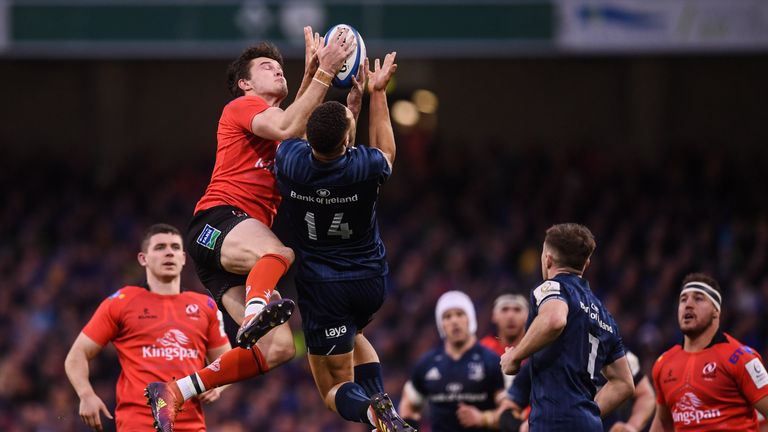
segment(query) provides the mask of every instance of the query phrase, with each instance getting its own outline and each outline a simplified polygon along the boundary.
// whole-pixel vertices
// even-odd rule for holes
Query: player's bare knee
[[[281,245],[270,249],[269,253],[279,255],[287,259],[290,266],[295,260],[295,254],[292,248]]]
[[[238,274],[247,274],[261,256],[256,249],[246,244],[240,244],[234,244],[227,248],[222,248],[221,257],[221,264],[225,270]]]
[[[290,338],[276,338],[272,340],[267,350],[265,350],[267,363],[269,364],[270,369],[285,363],[293,359],[296,353],[296,349],[292,337]]]

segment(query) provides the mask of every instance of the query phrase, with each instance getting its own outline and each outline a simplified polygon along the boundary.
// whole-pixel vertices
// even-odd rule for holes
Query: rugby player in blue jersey
[[[365,62],[347,99],[348,107],[333,101],[322,104],[313,111],[307,123],[306,139],[292,139],[281,142],[276,154],[275,175],[283,200],[280,211],[286,215],[295,236],[298,264],[296,282],[303,329],[309,353],[309,362],[316,385],[327,407],[347,420],[371,425],[382,431],[414,431],[397,414],[383,387],[380,363],[375,349],[361,332],[385,300],[387,267],[384,246],[379,234],[375,211],[380,187],[390,175],[396,149],[385,90],[397,67],[394,53],[389,53],[382,62],[376,59],[374,70]],[[366,75],[370,95],[369,146],[353,146],[357,121]]]
[[[634,393],[633,381],[618,328],[611,315],[592,292],[587,281],[582,278],[596,245],[593,234],[585,226],[569,223],[551,226],[546,232],[541,259],[544,282],[532,291],[529,324],[526,334],[516,347],[508,349],[501,358],[502,372],[516,375],[523,360],[530,357],[531,377],[531,412],[529,420],[530,431],[597,431],[602,429],[601,417],[614,409]],[[593,379],[601,372],[607,380],[598,393]]]
[[[626,355],[633,377],[635,388],[631,403],[626,403],[617,409],[602,417],[603,426],[602,430],[606,432],[638,432],[644,429],[653,416],[655,408],[655,395],[650,380],[642,371],[638,357],[630,351],[626,351]],[[515,377],[513,384],[507,390],[507,400],[503,402],[505,410],[500,417],[500,428],[502,432],[516,432],[526,430],[528,425],[520,426],[526,415],[524,408],[529,406],[531,385],[530,367],[526,362]],[[603,375],[599,374],[595,379],[595,384],[599,390],[607,380]]]
[[[462,431],[483,432],[498,429],[499,416],[498,403],[504,396],[504,379],[498,364],[500,358],[496,353],[480,344],[476,336],[477,324],[475,309],[471,300],[465,293],[458,291],[448,291],[441,296],[437,303],[435,311],[436,322],[443,344],[428,352],[420,359],[404,389],[399,411],[407,419],[420,420],[425,407],[429,405],[429,421],[432,432],[445,432]]]

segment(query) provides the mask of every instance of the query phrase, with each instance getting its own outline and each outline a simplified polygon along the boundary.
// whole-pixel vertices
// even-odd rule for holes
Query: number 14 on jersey
[[[330,226],[327,231],[327,236],[337,236],[345,240],[350,238],[353,232],[349,227],[349,223],[342,223],[344,212],[339,213],[335,213]],[[312,240],[318,240],[317,233],[317,228],[315,220],[315,214],[312,212],[306,212],[304,220],[306,221],[308,230],[308,237]]]

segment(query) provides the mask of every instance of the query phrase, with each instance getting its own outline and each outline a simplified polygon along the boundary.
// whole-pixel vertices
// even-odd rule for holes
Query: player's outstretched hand
[[[458,420],[462,427],[467,428],[473,428],[486,426],[483,421],[483,414],[477,407],[466,404],[460,401],[456,413]]]
[[[217,387],[206,391],[197,396],[200,401],[207,404],[214,402],[220,398],[223,387]]]
[[[505,353],[501,356],[500,363],[501,369],[504,374],[510,375],[514,375],[518,373],[520,369],[521,364],[521,360],[515,359],[515,349],[511,347],[505,347]]]
[[[353,85],[347,97],[347,106],[352,112],[356,120],[361,110],[363,94],[367,78],[368,64],[368,59],[366,58],[358,69],[358,74],[352,77]]]
[[[396,56],[396,52],[393,52],[386,55],[382,65],[379,59],[375,59],[373,72],[368,66],[368,90],[372,93],[376,91],[384,91],[386,88],[391,78],[397,70],[397,64],[394,63]]]
[[[319,43],[319,47],[316,51],[320,68],[332,75],[336,75],[339,71],[347,58],[354,52],[357,46],[357,42],[356,37],[348,32],[346,28],[342,28],[336,33],[334,37],[329,40],[327,44]]]
[[[103,427],[101,422],[100,413],[103,413],[108,419],[113,419],[113,416],[112,416],[102,400],[95,394],[90,394],[82,397],[80,401],[79,414],[83,422],[89,427],[98,431],[103,431]]]
[[[305,75],[309,76],[313,76],[317,70],[319,63],[317,52],[321,45],[321,39],[319,33],[315,32],[313,33],[311,26],[304,26],[305,52]]]

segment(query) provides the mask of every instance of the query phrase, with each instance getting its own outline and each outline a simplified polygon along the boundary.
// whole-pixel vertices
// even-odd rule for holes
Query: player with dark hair
[[[532,291],[531,300],[532,306],[527,333],[516,347],[508,349],[501,359],[502,371],[507,374],[517,373],[523,360],[527,358],[531,368],[531,414],[528,421],[532,432],[557,430],[580,431],[593,431],[602,429],[600,417],[611,411],[632,395],[634,386],[617,325],[610,314],[591,290],[587,281],[582,278],[596,245],[594,238],[589,229],[581,225],[568,223],[551,226],[546,232],[541,259],[544,282]],[[593,379],[602,372],[607,381],[598,393]]]
[[[487,431],[498,429],[498,402],[503,398],[504,384],[502,373],[498,366],[499,356],[479,343],[476,336],[477,324],[475,309],[471,300],[465,293],[458,291],[448,291],[439,298],[435,310],[435,319],[443,344],[427,353],[419,360],[403,390],[400,411],[406,419],[420,420],[425,406],[429,405],[431,431]]]
[[[497,353],[500,356],[504,354],[506,348],[517,345],[522,339],[525,333],[525,324],[527,320],[529,309],[529,304],[525,297],[519,294],[503,294],[496,298],[493,305],[491,321],[494,325],[496,329],[496,333],[487,335],[480,340],[481,344]]]
[[[117,405],[115,411],[117,431],[146,431],[152,423],[152,418],[140,391],[148,381],[167,380],[193,372],[231,348],[223,328],[222,316],[213,300],[207,296],[189,291],[181,291],[181,273],[185,260],[181,234],[174,226],[158,223],[146,230],[137,259],[146,270],[146,283],[142,286],[125,286],[103,301],[76,339],[65,360],[65,371],[80,399],[79,413],[85,424],[96,430],[104,430],[100,414],[112,419],[108,409],[89,382],[89,362],[110,342],[114,343],[122,371],[116,385]],[[206,430],[200,401],[211,402],[218,399],[221,389],[217,388],[201,394],[198,398],[185,402],[183,414],[177,419],[177,430],[198,432]]]
[[[379,234],[375,211],[380,186],[390,177],[396,149],[385,90],[396,69],[395,53],[386,54],[383,64],[377,59],[371,72],[366,59],[347,99],[348,107],[333,101],[322,104],[313,111],[307,123],[306,139],[285,140],[278,148],[275,168],[278,185],[284,199],[281,209],[287,215],[296,237],[299,266],[295,281],[310,365],[315,382],[326,406],[348,420],[372,425],[380,431],[413,431],[398,415],[383,388],[380,363],[376,351],[361,332],[385,300],[388,268],[385,258],[385,248]],[[353,146],[366,75],[370,94],[369,146]]]
[[[758,423],[755,409],[765,416],[768,412],[768,375],[759,354],[722,331],[720,325],[722,294],[719,284],[714,278],[702,273],[695,273],[685,276],[680,293],[677,317],[684,340],[667,351],[658,358],[653,369],[653,380],[657,395],[656,412],[650,431],[758,431]]]
[[[175,416],[182,402],[208,389],[260,375],[294,357],[295,349],[289,325],[283,325],[289,318],[294,306],[292,301],[283,299],[273,290],[294,259],[294,252],[282,243],[270,229],[280,200],[272,170],[279,140],[303,135],[309,114],[323,99],[333,77],[356,46],[356,39],[342,30],[324,46],[318,34],[305,27],[305,72],[303,82],[295,101],[285,109],[279,108],[288,93],[280,52],[271,44],[262,43],[247,49],[228,68],[228,87],[236,98],[225,106],[218,124],[216,160],[209,185],[196,207],[186,234],[186,246],[196,265],[198,276],[217,301],[240,326],[235,342],[243,349],[231,350],[207,368],[174,382],[148,384],[146,394],[159,430],[172,431]]]

